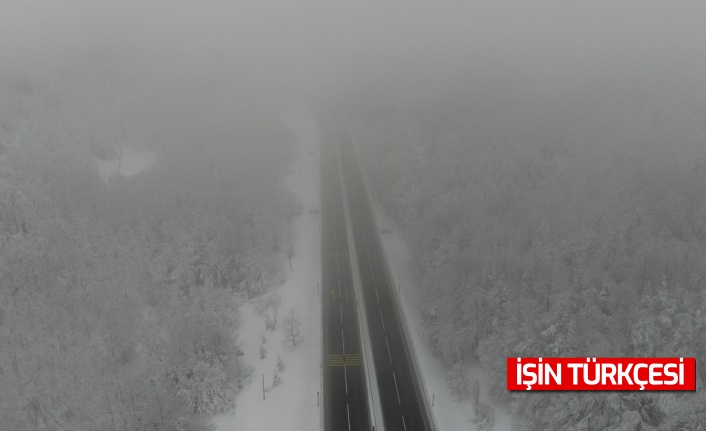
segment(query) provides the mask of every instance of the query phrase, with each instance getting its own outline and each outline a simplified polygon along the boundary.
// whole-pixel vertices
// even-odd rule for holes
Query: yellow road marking
[[[352,354],[348,355],[329,355],[328,364],[330,366],[358,366],[362,365],[362,360],[360,354]]]

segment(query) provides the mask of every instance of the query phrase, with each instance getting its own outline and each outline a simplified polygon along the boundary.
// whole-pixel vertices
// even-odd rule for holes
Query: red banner
[[[507,358],[507,390],[571,391],[694,391],[696,387],[696,358]]]

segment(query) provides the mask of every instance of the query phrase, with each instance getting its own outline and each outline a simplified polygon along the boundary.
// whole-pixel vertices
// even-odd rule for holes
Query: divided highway
[[[324,329],[323,339],[324,415],[325,430],[334,431],[371,431],[366,386],[364,365],[362,359],[359,326],[357,316],[355,291],[353,285],[346,222],[341,190],[341,179],[337,161],[337,151],[334,145],[335,135],[331,122],[321,120],[320,129],[322,146],[321,152],[322,288],[323,325]]]
[[[385,430],[390,431],[434,431],[415,368],[394,293],[391,279],[380,240],[371,205],[351,137],[343,121],[338,117],[331,121],[322,121],[324,132],[322,143],[322,154],[329,153],[322,160],[322,187],[326,188],[323,199],[330,206],[328,218],[335,211],[336,223],[329,221],[329,232],[323,235],[329,239],[332,229],[340,242],[337,263],[342,269],[345,265],[345,285],[351,287],[350,259],[342,254],[348,251],[347,239],[339,238],[346,235],[343,203],[339,204],[341,193],[340,187],[345,187],[353,238],[353,244],[359,268],[362,295],[361,302],[366,311],[369,336]],[[331,157],[336,155],[332,143],[337,146],[342,173]],[[352,307],[349,312],[343,311],[351,326],[356,319]],[[331,343],[335,337],[327,332],[335,332],[338,328],[334,325],[326,331],[325,337]],[[327,421],[327,431],[348,429]],[[325,253],[324,263],[330,273],[332,258]],[[329,309],[325,314],[331,323],[331,308],[336,301],[329,302]],[[326,253],[331,253],[330,239],[324,241]],[[361,385],[365,384],[363,374],[357,375]],[[361,418],[369,423],[369,415],[367,411]],[[361,404],[359,412],[367,408],[367,404]],[[330,398],[330,403],[341,402]]]

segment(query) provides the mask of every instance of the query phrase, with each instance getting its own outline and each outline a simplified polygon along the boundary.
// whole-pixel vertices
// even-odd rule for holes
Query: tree
[[[169,371],[167,376],[176,382],[177,394],[188,408],[195,414],[210,414],[223,412],[232,407],[236,396],[235,386],[223,368],[217,365],[211,365],[203,361],[199,361],[189,367],[177,368]]]
[[[278,387],[282,382],[282,380],[277,369],[276,368],[273,372],[273,375],[272,388]]]
[[[265,316],[265,320],[266,328],[272,331],[276,328],[278,311],[282,300],[281,295],[276,293],[272,293],[264,298],[259,299],[256,303],[255,311],[260,314]]]
[[[294,246],[291,240],[287,246],[287,255],[289,263],[290,270],[292,270],[293,269],[292,264],[292,259],[294,256]]]
[[[277,314],[282,300],[281,295],[274,293],[268,297],[266,302],[268,306],[272,309],[272,330],[276,329],[277,319]]]
[[[260,336],[261,340],[261,343],[259,349],[260,355],[260,359],[265,359],[267,356],[267,351],[264,346],[267,340],[263,335]]]
[[[283,326],[282,330],[284,337],[282,341],[286,347],[295,347],[297,342],[301,340],[301,320],[298,314],[294,308],[291,308],[285,317],[283,322]]]
[[[474,408],[474,415],[471,420],[474,424],[478,430],[492,430],[494,423],[494,412],[492,407],[485,403],[478,401]]]

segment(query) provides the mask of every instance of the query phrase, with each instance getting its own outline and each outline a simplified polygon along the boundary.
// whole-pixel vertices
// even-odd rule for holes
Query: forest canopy
[[[297,200],[281,186],[287,163],[297,151],[292,137],[273,112],[250,105],[247,116],[235,111],[203,110],[203,100],[191,99],[197,108],[158,106],[144,95],[154,93],[122,72],[114,61],[98,52],[83,58],[76,64],[32,72],[0,74],[0,271],[0,422],[6,430],[109,430],[113,429],[210,430],[209,415],[234,408],[236,395],[250,376],[237,342],[238,305],[282,282],[286,249],[291,241],[290,222],[299,211]],[[119,156],[126,145],[157,152],[157,163],[148,170],[130,177],[115,175],[105,182],[97,173],[97,162]],[[219,100],[205,93],[206,100]]]

